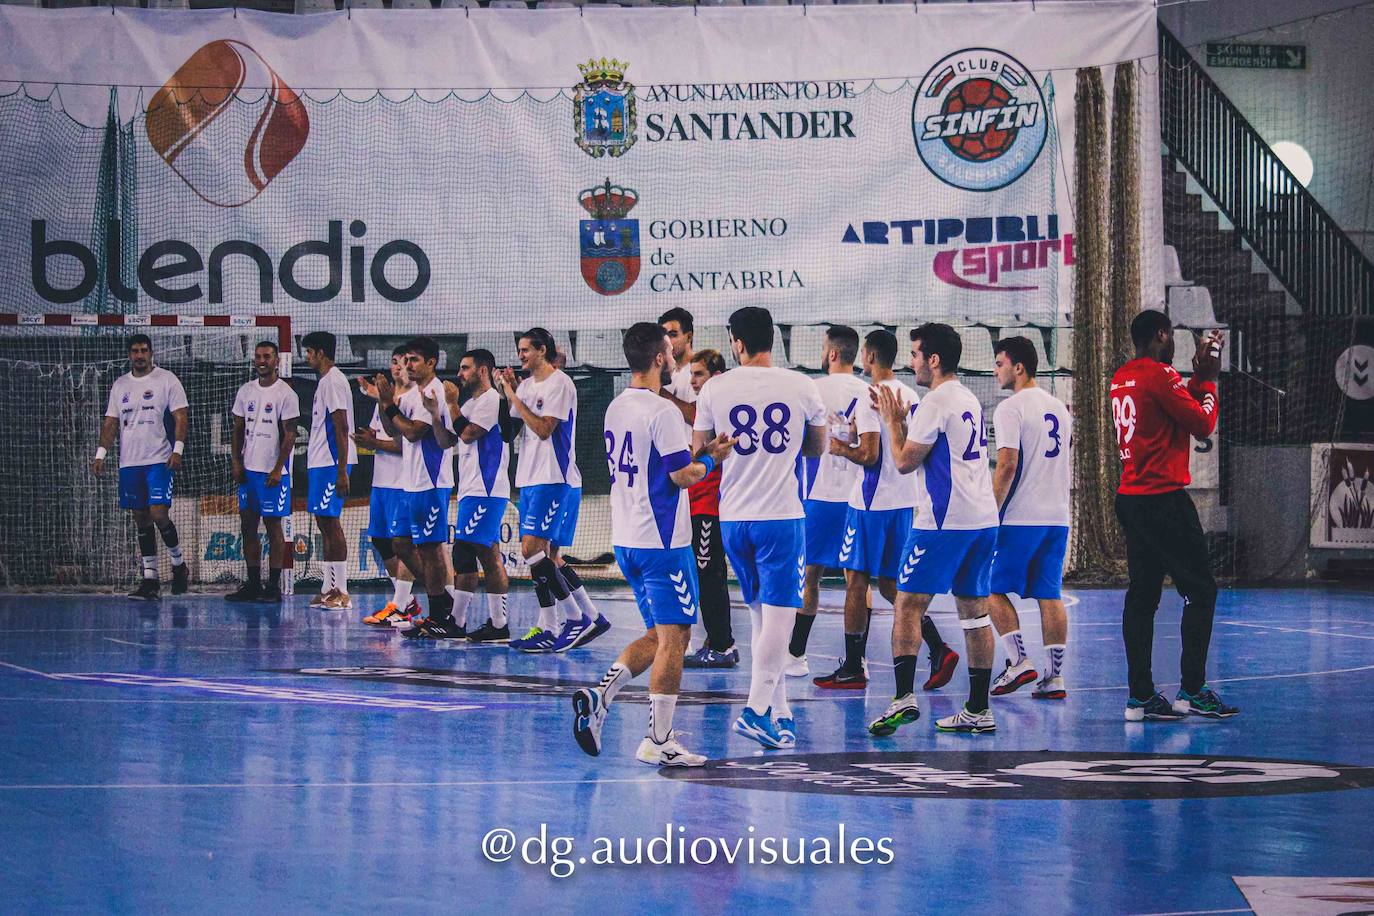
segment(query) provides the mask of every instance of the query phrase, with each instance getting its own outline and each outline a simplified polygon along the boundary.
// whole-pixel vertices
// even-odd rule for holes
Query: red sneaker
[[[923,684],[923,690],[928,691],[938,690],[950,682],[960,660],[959,654],[946,645],[943,652],[938,659],[932,659],[931,674],[928,680]]]

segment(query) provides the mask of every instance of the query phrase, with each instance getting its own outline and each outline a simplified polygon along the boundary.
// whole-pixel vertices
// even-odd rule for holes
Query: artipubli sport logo
[[[918,154],[927,168],[945,183],[969,191],[994,191],[1014,183],[1034,164],[1044,145],[1048,128],[1048,115],[1043,94],[1029,70],[1008,54],[988,48],[968,48],[948,55],[933,66],[920,83],[912,108],[912,127]]]

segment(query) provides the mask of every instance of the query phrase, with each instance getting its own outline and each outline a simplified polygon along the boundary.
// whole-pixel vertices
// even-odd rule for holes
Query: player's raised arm
[[[860,466],[869,467],[876,465],[880,457],[880,442],[879,421],[871,411],[862,411],[868,420],[860,430],[857,410],[856,416],[846,419],[837,414],[831,422],[842,421],[848,424],[848,439],[841,439],[832,435],[829,439],[828,450],[829,455],[840,457]]]
[[[507,399],[515,413],[535,434],[541,440],[548,440],[558,425],[559,419],[557,415],[540,415],[523,402],[517,394],[517,386],[513,368],[507,367],[500,374]]]
[[[420,395],[424,408],[435,421],[432,426],[435,440],[441,448],[450,448],[458,443],[459,438],[448,425],[442,422],[442,410],[447,410],[447,406],[441,408],[436,398],[426,389],[421,389]]]
[[[709,440],[705,443],[701,454],[692,453],[697,456],[686,465],[670,473],[670,479],[674,485],[680,488],[687,488],[701,481],[713,471],[730,454],[738,440],[722,434]]]
[[[405,417],[396,401],[394,388],[388,381],[379,375],[376,381],[380,404],[382,408],[383,423],[389,434],[394,430],[396,435],[412,442],[421,440],[430,431],[430,424],[420,420]]]
[[[914,425],[909,438],[907,424],[907,408],[894,390],[887,386],[875,386],[869,390],[872,402],[888,428],[894,451],[894,464],[901,474],[910,474],[923,463],[933,447],[934,437],[928,442],[917,440]]]

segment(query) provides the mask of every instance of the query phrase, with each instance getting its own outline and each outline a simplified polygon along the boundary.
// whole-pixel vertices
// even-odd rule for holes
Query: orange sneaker
[[[362,619],[362,623],[373,626],[390,626],[393,620],[402,618],[403,614],[393,602],[388,602],[382,609]]]

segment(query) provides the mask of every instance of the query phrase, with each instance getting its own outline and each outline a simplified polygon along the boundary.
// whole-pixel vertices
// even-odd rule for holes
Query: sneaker
[[[756,741],[764,747],[772,749],[781,749],[788,746],[778,731],[771,717],[771,706],[763,714],[759,714],[747,706],[741,715],[733,724],[733,729],[736,733]]]
[[[684,668],[699,669],[720,669],[737,667],[739,661],[738,649],[734,647],[724,652],[717,652],[704,644],[699,650],[684,656]]]
[[[574,713],[573,734],[580,748],[589,756],[599,756],[601,749],[601,733],[608,709],[597,690],[590,688],[580,688],[574,694],[572,700]]]
[[[321,608],[325,610],[352,610],[351,597],[348,593],[336,590],[334,594],[321,605]]]
[[[531,640],[544,632],[539,626],[535,625],[530,628],[523,636],[509,641],[509,647],[513,649],[520,650]]]
[[[425,628],[428,623],[428,618],[415,618],[410,622],[408,627],[400,631],[403,638],[416,640],[432,638]]]
[[[236,590],[226,595],[224,601],[235,603],[253,603],[259,601],[262,596],[262,589],[259,584],[251,582],[245,582]]]
[[[423,615],[423,611],[417,599],[412,596],[405,610],[391,620],[391,626],[394,628],[406,628],[411,626],[412,622],[420,619]]]
[[[396,619],[402,618],[402,614],[399,608],[392,602],[388,601],[382,609],[362,618],[363,623],[370,626],[391,626]]]
[[[466,628],[459,624],[451,617],[447,617],[441,620],[437,620],[433,618],[428,618],[421,624],[427,637],[438,640],[466,640]]]
[[[284,599],[279,585],[274,585],[268,584],[263,586],[259,600],[262,603],[279,603]]]
[[[593,626],[593,621],[584,615],[577,621],[565,620],[562,629],[555,639],[551,649],[554,653],[563,653],[569,651],[577,645],[580,637]]]
[[[900,726],[917,721],[921,714],[914,694],[908,694],[894,700],[883,714],[868,726],[869,734],[875,737],[885,737],[894,734]]]
[[[606,617],[598,612],[597,618],[592,622],[591,627],[587,629],[577,638],[573,642],[569,648],[581,648],[610,630],[612,625]]]
[[[309,607],[316,608],[323,607],[327,601],[331,599],[338,593],[336,589],[331,588],[314,596],[309,603]]]
[[[172,580],[171,593],[174,595],[181,595],[186,593],[189,588],[189,569],[185,562],[172,566]]]
[[[954,715],[937,720],[935,726],[939,731],[976,734],[989,733],[995,731],[995,722],[990,709],[977,712],[971,710],[965,705]]]
[[[868,679],[866,672],[862,669],[856,672],[847,669],[842,663],[835,671],[828,675],[819,676],[813,679],[813,684],[822,689],[860,690],[867,689]]]
[[[157,578],[141,578],[138,587],[127,595],[130,599],[143,600],[157,600],[160,596],[160,583]]]
[[[809,675],[809,667],[806,655],[794,656],[789,653],[788,657],[784,670],[785,677],[805,677]]]
[[[558,637],[551,631],[539,629],[537,633],[531,635],[517,646],[515,641],[510,642],[510,646],[528,654],[552,654]]]
[[[948,684],[957,668],[960,658],[959,654],[946,645],[938,659],[932,656],[931,663],[931,675],[923,686],[923,691],[931,691],[939,689]]]
[[[1159,721],[1180,721],[1187,718],[1187,712],[1177,711],[1161,693],[1157,692],[1146,701],[1140,701],[1132,697],[1128,701],[1125,711],[1125,720],[1132,721],[1154,720]]]
[[[683,661],[683,665],[684,669],[698,669],[707,668],[706,659],[712,650],[706,645],[702,645],[699,649],[694,652],[688,652],[684,654]]]
[[[795,721],[792,717],[779,717],[776,721],[776,730],[788,747],[795,747],[797,739]]]
[[[678,741],[678,733],[671,732],[666,741],[660,744],[654,741],[651,736],[646,736],[640,744],[636,753],[636,759],[643,763],[663,767],[699,767],[705,764],[707,757],[690,752]]]
[[[1197,694],[1190,694],[1180,688],[1172,708],[1177,712],[1215,719],[1231,718],[1240,712],[1239,707],[1231,706],[1223,702],[1211,688],[1204,684]]]
[[[1066,698],[1066,692],[1062,676],[1047,676],[1039,681],[1031,695],[1033,699],[1046,700],[1061,700]]]
[[[991,692],[993,696],[1009,695],[1024,685],[1034,682],[1038,678],[1038,673],[1034,668],[1028,658],[1023,658],[1018,664],[1014,665],[1008,660],[1003,672],[993,681]]]
[[[479,643],[505,644],[510,642],[510,630],[508,624],[496,628],[489,619],[476,629],[468,633],[467,638],[470,642]]]

